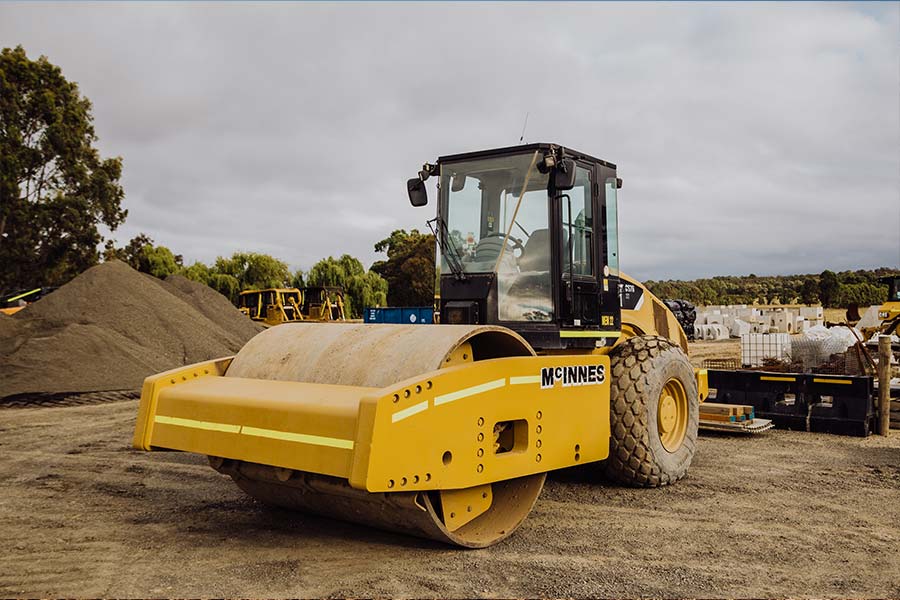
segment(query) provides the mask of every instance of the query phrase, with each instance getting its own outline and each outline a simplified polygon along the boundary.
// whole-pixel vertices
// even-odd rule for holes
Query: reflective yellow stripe
[[[559,332],[561,338],[617,338],[621,336],[621,332],[615,331],[569,331],[563,330]]]
[[[426,400],[399,411],[395,412],[392,416],[392,422],[397,422],[427,409],[428,407],[428,401]]]
[[[156,415],[153,420],[158,423],[196,429],[246,435],[308,444],[346,449],[353,449],[354,442],[349,440],[289,432],[229,424],[201,421],[190,419],[160,415]]]
[[[447,403],[473,395],[481,393],[501,387],[504,387],[506,383],[506,378],[496,380],[443,395],[434,397],[434,405],[436,406]]]
[[[534,375],[532,376],[526,376],[510,377],[510,384],[512,385],[535,384],[540,383],[541,380],[539,375]]]
[[[352,450],[354,446],[354,442],[350,440],[305,434],[296,433],[242,426],[241,433],[245,435],[268,438],[314,445],[325,446]]]
[[[814,378],[813,381],[815,383],[823,383],[842,384],[846,384],[848,385],[854,383],[850,380],[836,379]]]
[[[159,415],[156,415],[154,419],[156,423],[213,431],[217,431],[231,433],[240,433],[241,426],[237,425],[225,424],[210,422],[200,421],[189,419]]]
[[[6,302],[12,302],[20,299],[32,294],[41,290],[43,288],[37,288],[30,291],[26,292],[14,297],[10,298],[7,299]]]
[[[784,377],[764,376],[760,376],[760,380],[771,381],[786,381],[793,382],[797,380],[792,377]]]

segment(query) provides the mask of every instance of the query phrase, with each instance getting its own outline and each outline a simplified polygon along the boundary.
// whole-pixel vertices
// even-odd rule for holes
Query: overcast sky
[[[900,265],[900,4],[758,4],[464,3],[223,4],[111,3],[90,4],[0,3],[0,46],[23,45],[32,59],[45,54],[91,101],[102,154],[123,156],[128,221],[114,235],[122,243],[141,231],[193,262],[244,250],[267,252],[305,270],[323,256],[351,253],[368,265],[378,258],[372,246],[396,228],[424,228],[434,206],[416,210],[408,205],[404,182],[437,155],[517,144],[527,112],[526,141],[557,142],[616,163],[625,186],[620,192],[621,263],[624,271],[643,279],[682,278],[730,274],[785,274]]]

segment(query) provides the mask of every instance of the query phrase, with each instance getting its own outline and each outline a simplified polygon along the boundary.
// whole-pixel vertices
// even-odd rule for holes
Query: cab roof
[[[442,156],[438,158],[438,163],[453,162],[468,160],[474,160],[496,156],[515,154],[538,151],[545,151],[557,148],[562,149],[565,155],[577,159],[600,164],[609,168],[615,169],[616,165],[607,161],[602,160],[582,152],[558,144],[544,143],[527,144],[483,150]]]

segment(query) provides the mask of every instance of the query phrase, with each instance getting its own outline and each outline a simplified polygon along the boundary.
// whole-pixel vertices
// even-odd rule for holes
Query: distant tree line
[[[878,282],[879,278],[897,273],[897,269],[883,267],[878,269],[834,272],[828,269],[819,274],[772,276],[759,276],[752,274],[745,276],[723,276],[687,281],[678,280],[646,281],[645,285],[656,295],[663,298],[685,299],[699,305],[748,304],[818,304],[832,308],[846,307],[852,304],[863,306],[883,303],[887,297],[887,288]]]
[[[116,247],[111,240],[107,241],[103,254],[103,260],[122,260],[137,270],[161,278],[176,274],[210,286],[236,303],[241,291],[277,287],[338,286],[345,291],[345,309],[352,318],[360,318],[364,308],[378,306],[429,306],[433,303],[434,283],[434,237],[416,231],[395,230],[389,237],[375,244],[376,252],[386,252],[388,259],[376,262],[368,272],[359,260],[347,254],[337,257],[322,258],[307,271],[297,270],[291,273],[286,263],[270,255],[252,252],[237,252],[228,257],[218,257],[210,266],[198,261],[186,267],[182,256],[161,245],[156,245],[148,235],[141,233],[122,247]]]

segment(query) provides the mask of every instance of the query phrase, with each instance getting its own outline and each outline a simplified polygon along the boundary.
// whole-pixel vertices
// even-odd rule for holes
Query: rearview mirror
[[[425,206],[428,202],[426,184],[419,178],[413,178],[408,180],[407,185],[407,189],[410,202],[412,206],[417,207]]]
[[[553,183],[555,191],[564,191],[571,190],[575,185],[576,172],[575,161],[564,157],[556,166],[553,173]]]

